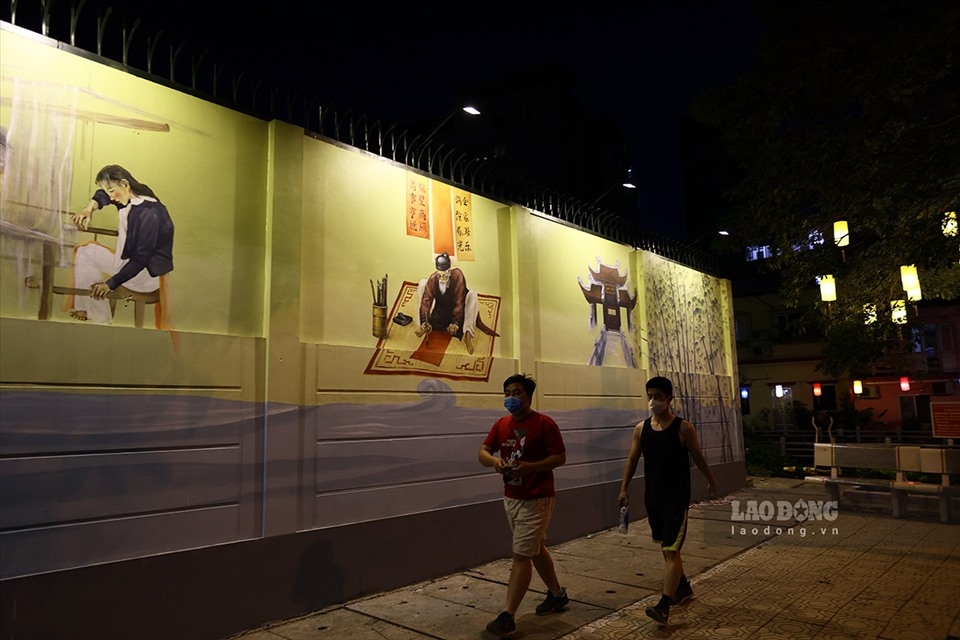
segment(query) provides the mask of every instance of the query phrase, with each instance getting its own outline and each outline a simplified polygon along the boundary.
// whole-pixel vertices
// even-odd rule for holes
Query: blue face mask
[[[504,399],[504,406],[511,414],[516,415],[521,411],[522,405],[521,400],[515,397],[511,396]]]

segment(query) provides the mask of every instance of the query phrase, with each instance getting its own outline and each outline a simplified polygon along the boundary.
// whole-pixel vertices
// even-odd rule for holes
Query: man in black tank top
[[[714,497],[717,493],[717,483],[701,451],[696,432],[692,424],[672,412],[670,404],[673,398],[672,381],[658,375],[647,382],[646,389],[651,416],[636,426],[633,433],[631,447],[625,466],[618,502],[621,507],[629,504],[628,487],[634,475],[641,455],[644,460],[645,504],[653,540],[660,544],[665,562],[661,598],[658,604],[646,610],[646,614],[661,624],[668,624],[670,604],[680,604],[692,598],[693,591],[684,573],[680,551],[686,535],[687,515],[691,491],[690,458],[709,482],[709,496]]]

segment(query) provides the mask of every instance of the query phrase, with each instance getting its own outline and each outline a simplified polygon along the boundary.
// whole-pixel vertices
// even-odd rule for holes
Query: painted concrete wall
[[[30,189],[4,190],[0,296],[0,568],[5,631],[60,634],[75,610],[97,637],[137,616],[151,623],[141,637],[218,637],[260,623],[477,564],[509,553],[506,525],[501,519],[501,479],[475,461],[480,442],[502,410],[502,379],[521,370],[540,381],[533,405],[558,421],[568,449],[568,463],[556,472],[560,501],[551,536],[557,542],[614,525],[617,489],[633,426],[646,416],[642,385],[653,374],[675,379],[678,412],[697,424],[706,455],[726,489],[742,485],[743,463],[729,283],[555,222],[525,209],[463,192],[375,156],[312,137],[282,122],[263,123],[3,30],[0,45],[0,121],[17,150],[4,172],[69,190],[32,218]],[[88,240],[69,228],[69,215],[86,205],[101,165],[120,163],[154,190],[176,223],[174,269],[166,283],[176,330],[134,326],[131,309],[121,301],[110,324],[81,323],[69,315],[68,300],[46,286],[68,286],[74,276],[73,249]],[[474,345],[436,329],[429,340],[416,334],[420,324],[417,286],[435,271],[434,258],[446,250],[478,299],[478,314],[491,332],[477,331]],[[74,121],[73,133],[37,151],[24,144],[23,113],[41,130]],[[425,184],[427,232],[410,228],[410,201]],[[387,316],[377,336],[372,291],[383,279]],[[65,169],[54,177],[32,170],[58,158]],[[110,208],[95,215],[109,225],[116,213]],[[393,321],[403,311],[414,317],[407,326]]]

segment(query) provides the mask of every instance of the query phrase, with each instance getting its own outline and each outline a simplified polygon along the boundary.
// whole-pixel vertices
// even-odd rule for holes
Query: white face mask
[[[668,403],[662,400],[650,399],[648,404],[651,412],[655,414],[660,414],[664,412],[668,407]]]

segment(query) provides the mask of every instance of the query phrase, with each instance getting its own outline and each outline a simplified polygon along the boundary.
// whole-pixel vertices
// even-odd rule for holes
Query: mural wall
[[[742,462],[729,284],[515,207],[489,200],[365,153],[317,138],[279,122],[264,123],[4,30],[0,48],[0,122],[5,138],[0,267],[0,497],[0,578],[8,579],[60,569],[431,512],[456,519],[458,508],[500,500],[501,478],[476,463],[477,450],[492,423],[502,415],[502,379],[522,370],[540,381],[534,406],[558,421],[568,447],[567,464],[556,472],[560,492],[618,483],[633,426],[646,417],[643,384],[651,374],[674,376],[681,413],[700,427],[703,447],[711,464]],[[473,561],[464,547],[463,567]]]
[[[262,334],[262,318],[267,128],[263,122],[4,31],[0,52],[2,56],[0,123],[4,136],[0,242],[3,255],[0,312],[5,317],[72,321],[69,312],[89,302],[89,294],[70,294],[75,285],[104,281],[119,270],[113,263],[117,246],[128,238],[117,236],[123,208],[110,204],[94,212],[84,231],[72,219],[82,213],[99,187],[95,177],[104,166],[119,165],[145,186],[167,210],[175,230],[172,252],[173,270],[164,278],[168,296],[166,312],[171,325],[183,331],[249,336]],[[133,327],[133,304],[117,297],[115,312],[89,321]],[[104,249],[107,263],[98,269],[95,255],[92,276],[77,272],[90,267],[90,248]],[[140,296],[147,301],[147,325],[156,327],[155,297]],[[134,282],[127,285],[143,295],[156,292]]]

